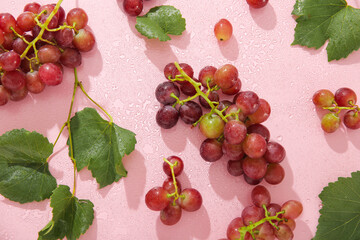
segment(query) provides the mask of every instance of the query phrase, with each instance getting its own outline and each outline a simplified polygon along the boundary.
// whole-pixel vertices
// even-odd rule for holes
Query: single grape
[[[240,121],[236,120],[230,120],[225,124],[224,131],[224,137],[229,144],[239,144],[243,142],[245,138],[247,133],[247,129],[244,123]]]
[[[238,77],[238,71],[236,67],[230,64],[226,64],[218,69],[217,70],[214,75],[214,80],[216,84],[217,85],[222,89],[227,89],[233,87],[237,81]]]
[[[242,166],[245,174],[252,179],[257,180],[262,178],[265,176],[267,169],[267,163],[265,159],[263,158],[255,158],[245,157],[243,161],[243,162]]]
[[[261,208],[262,208],[264,204],[267,208],[268,207],[271,201],[271,199],[270,192],[264,186],[260,185],[254,187],[251,193],[251,198],[254,205]]]
[[[200,70],[198,80],[201,82],[202,86],[203,86],[207,88],[209,84],[210,89],[211,88],[214,87],[216,84],[214,80],[214,75],[217,69],[218,68],[216,68],[212,66],[206,66]]]
[[[170,105],[165,105],[159,109],[156,115],[156,121],[158,125],[162,128],[167,129],[169,129],[175,126],[178,121],[179,117],[179,112],[175,108]]]
[[[16,21],[14,17],[11,14],[7,13],[1,13],[0,16],[0,28],[1,28],[3,32],[8,33],[12,33],[11,27],[12,28],[16,29]]]
[[[243,142],[243,150],[247,156],[248,155],[251,158],[258,158],[263,157],[267,149],[267,143],[263,136],[262,136],[259,134],[255,133],[251,133],[246,136],[244,141]]]
[[[208,99],[213,102],[219,102],[220,96],[219,98],[219,94],[215,91],[211,91],[210,93],[209,91]],[[201,96],[199,96],[199,101],[200,103],[204,108],[211,109],[211,107],[207,101]],[[207,90],[203,90],[203,91],[206,95]]]
[[[276,236],[278,240],[292,240],[294,236],[294,235],[289,226],[282,224],[278,226],[280,228],[274,230],[275,236]]]
[[[88,21],[88,17],[86,13],[83,9],[79,8],[72,8],[68,13],[66,17],[66,21],[68,25],[73,26],[74,26],[75,23],[75,29],[79,30],[84,28],[87,25]]]
[[[163,183],[162,187],[170,194],[174,193],[175,191],[175,187],[172,177],[170,177],[166,179]],[[181,192],[182,186],[181,188],[181,184],[178,179],[175,178],[177,187],[178,188],[178,192]],[[173,198],[172,199],[173,201]]]
[[[246,0],[249,6],[255,8],[261,8],[265,6],[266,6],[266,5],[268,2],[268,0]]]
[[[251,224],[259,221],[263,218],[265,217],[264,209],[256,206],[255,205],[251,205],[244,208],[242,212],[241,217],[242,218],[245,225],[247,226]]]
[[[296,227],[296,223],[295,220],[291,219],[287,219],[287,221],[282,221],[278,224],[281,225],[286,225],[293,231],[294,231]]]
[[[242,144],[229,144],[229,143],[226,139],[223,141],[222,148],[223,152],[229,159],[234,160],[240,160],[244,157],[244,153],[242,148]]]
[[[228,226],[227,231],[227,238],[230,240],[236,240],[241,239],[241,235],[238,229],[244,226],[245,226],[241,217],[236,217],[238,218],[233,219]]]
[[[180,117],[184,122],[186,124],[192,124],[198,121],[202,115],[202,109],[199,104],[193,101],[187,101],[189,102],[185,102],[179,109]]]
[[[23,72],[19,71],[7,71],[9,72],[4,72],[4,73],[1,78],[1,82],[4,87],[11,91],[16,91],[20,90],[24,88],[26,84],[26,80],[25,75]]]
[[[269,211],[269,216],[276,216],[277,213],[281,211],[281,206],[278,204],[274,203],[270,203],[267,207],[268,213]]]
[[[257,185],[262,182],[263,178],[257,179],[253,179],[248,176],[244,173],[243,176],[244,174],[244,179],[248,184],[253,185]]]
[[[340,126],[341,120],[338,116],[333,113],[329,113],[325,115],[324,115],[321,121],[321,126],[324,131],[328,133],[332,133],[336,131]]]
[[[80,51],[83,52],[87,52],[93,49],[93,48],[95,44],[95,38],[93,34],[89,31],[85,29],[80,29],[76,35],[75,35],[73,40],[72,42],[75,47]]]
[[[13,71],[17,69],[20,65],[21,61],[20,55],[17,53],[13,51],[9,51],[9,52],[2,53],[0,56],[0,65],[3,71]]]
[[[58,45],[63,47],[67,47],[70,46],[74,38],[73,30],[68,28],[65,28],[60,30],[55,33],[55,39]]]
[[[283,146],[280,144],[276,142],[268,142],[267,145],[267,149],[264,155],[265,160],[270,163],[279,163],[283,161],[286,155],[286,152]]]
[[[299,201],[294,200],[290,200],[286,202],[282,205],[281,211],[282,210],[286,211],[285,212],[282,216],[285,218],[290,219],[295,219],[301,214],[303,210],[303,206],[302,205]]]
[[[213,139],[207,138],[207,139],[203,141],[200,147],[200,154],[201,156],[205,161],[212,162],[219,160],[223,155],[222,147],[222,143],[215,139]]]
[[[339,106],[346,107],[350,107],[356,104],[357,98],[356,94],[352,89],[348,88],[339,88],[335,93],[335,100],[338,105]]]
[[[52,86],[58,85],[62,82],[63,78],[63,74],[60,67],[53,63],[46,63],[41,66],[40,67],[38,73],[39,71],[39,77],[42,82],[47,85]]]
[[[174,169],[174,173],[176,177],[177,176],[181,174],[183,170],[184,166],[182,159],[176,156],[171,156],[166,159],[172,164],[176,164],[173,169]],[[171,177],[172,175],[171,170],[169,164],[164,161],[163,166],[163,170],[165,173],[167,175]]]
[[[169,63],[165,66],[163,71],[164,73],[165,78],[168,80],[170,79],[168,78],[172,78],[172,73],[176,68],[175,64],[171,62],[172,63]]]
[[[2,85],[0,85],[0,106],[4,105],[8,102],[10,98],[11,92]]]
[[[239,78],[238,78],[234,85],[230,88],[226,89],[221,89],[222,93],[226,94],[227,95],[234,95],[238,93],[241,89],[242,84]]]
[[[178,205],[174,205],[170,203],[167,207],[160,211],[160,219],[163,224],[168,225],[173,225],[175,224],[181,219],[182,211],[181,207]]]
[[[50,45],[43,45],[38,51],[38,56],[40,63],[54,63],[58,62],[61,56],[61,52],[60,51],[56,46]]]
[[[237,120],[237,119],[243,122],[246,120],[246,117],[240,110],[236,105],[237,104],[232,104],[225,110],[225,114],[228,115],[227,118],[229,121],[232,120]]]
[[[123,2],[123,6],[124,10],[128,15],[133,16],[137,16],[142,12],[143,8],[143,0],[124,0]]]
[[[233,30],[233,28],[230,22],[226,19],[221,19],[215,24],[214,28],[214,32],[216,37],[219,41],[226,41],[231,38]]]
[[[268,222],[266,222],[262,224],[255,228],[256,233],[255,234],[257,240],[261,239],[262,240],[274,240],[275,238],[274,231],[274,227]]]
[[[255,113],[252,114],[248,116],[249,121],[247,123],[251,125],[252,124],[256,124],[264,122],[269,118],[271,112],[271,108],[269,103],[265,100],[263,99],[259,99],[259,106]]]
[[[17,19],[17,24],[19,28],[25,32],[32,30],[32,28],[36,25],[35,18],[35,14],[31,12],[24,12],[20,14]]]
[[[185,188],[181,193],[179,198],[178,199],[179,204],[183,210],[191,212],[196,211],[201,208],[202,202],[202,197],[201,195],[196,189],[192,188]]]
[[[186,81],[181,83],[180,89],[182,93],[188,96],[192,96],[196,94],[196,90],[195,88],[190,82]],[[198,80],[194,79],[192,80],[196,81]]]
[[[191,78],[193,78],[194,72],[192,67],[188,64],[184,63],[180,63],[179,65],[182,70]],[[172,75],[173,80],[176,76],[176,75],[180,75],[180,71],[175,67],[173,70]],[[177,82],[180,84],[182,84],[182,82]]]
[[[37,94],[43,91],[45,87],[45,84],[40,80],[38,71],[34,71],[32,72],[28,72],[26,75],[26,88],[27,88],[29,92]]]
[[[243,91],[245,92],[240,92],[236,99],[236,104],[239,109],[241,109],[242,113],[247,116],[252,114],[256,112],[260,105],[260,103],[259,98],[255,92],[249,91]]]
[[[221,136],[222,133],[223,135],[224,130],[224,126],[225,124],[221,117],[215,114],[206,114],[208,115],[204,115],[199,125],[201,133],[207,138],[217,138]]]
[[[243,173],[242,165],[242,161],[240,160],[229,160],[227,164],[227,171],[228,171],[230,175],[235,176],[241,176]]]
[[[14,40],[13,45],[13,50],[20,55],[23,53],[28,46],[29,45],[20,38],[18,38]],[[24,35],[23,37],[29,42],[31,42],[34,38],[30,35]],[[28,52],[28,54],[32,54],[33,52],[33,48],[30,48]]]
[[[167,207],[169,205],[170,201],[170,199],[167,195],[169,194],[164,188],[160,187],[155,187],[150,190],[147,193],[145,197],[145,202],[148,208],[155,211],[160,211]]]
[[[315,106],[320,107],[330,107],[333,105],[334,101],[334,95],[330,90],[324,89],[322,89],[315,92],[312,98],[312,100]]]
[[[4,33],[4,40],[2,46],[7,50],[12,50],[12,47],[14,42],[16,38],[15,34],[12,32],[8,33]]]
[[[15,91],[11,91],[10,100],[14,101],[18,101],[22,100],[28,95],[28,91],[26,87],[27,86],[25,86],[20,89]]]
[[[58,15],[54,15],[56,16],[53,16],[48,24],[47,28],[48,27],[50,29],[54,29],[58,27],[59,25]],[[44,14],[40,16],[39,21],[40,19],[40,23],[45,24],[45,23],[49,17],[50,15],[50,11],[48,14]]]
[[[283,168],[280,164],[276,163],[272,163],[268,164],[266,173],[264,178],[267,183],[274,185],[281,183],[285,176],[285,172]]]
[[[155,92],[156,99],[162,104],[166,105],[169,104],[174,104],[176,101],[176,99],[171,96],[172,92],[176,97],[179,97],[180,96],[180,92],[178,86],[171,82],[164,82],[160,84],[159,84],[156,89]]]
[[[61,64],[67,67],[71,68],[75,68],[81,65],[82,61],[82,58],[80,53],[77,49],[71,48],[65,48],[61,55],[60,60]]]
[[[345,113],[343,121],[345,126],[350,129],[359,129],[360,127],[360,115],[359,110],[350,110]]]
[[[268,142],[270,138],[270,132],[264,125],[260,124],[256,124],[252,125],[247,128],[247,132],[248,134],[255,133],[259,134],[264,137],[264,139]]]
[[[27,12],[33,12],[31,13],[38,14],[39,12],[39,8],[40,10],[41,5],[35,2],[31,3],[26,4],[23,11],[25,12],[29,11]]]

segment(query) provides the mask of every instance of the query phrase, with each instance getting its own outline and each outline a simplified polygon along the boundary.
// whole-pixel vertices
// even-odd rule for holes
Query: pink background
[[[360,67],[360,52],[353,53],[347,59],[328,63],[325,46],[316,51],[290,45],[293,40],[295,22],[290,13],[295,2],[286,0],[271,1],[265,8],[257,10],[250,9],[245,1],[225,0],[218,1],[200,0],[193,1],[153,0],[144,2],[144,12],[157,5],[168,4],[180,9],[187,22],[186,32],[169,42],[145,39],[134,28],[135,18],[125,16],[121,0],[93,1],[86,0],[66,1],[61,4],[67,12],[74,7],[84,8],[89,16],[89,25],[95,34],[97,41],[96,49],[83,55],[83,64],[78,70],[80,78],[90,95],[110,112],[118,125],[134,131],[137,135],[136,150],[124,159],[124,164],[129,172],[128,177],[100,190],[88,170],[84,169],[77,176],[77,197],[91,200],[95,206],[95,218],[92,226],[81,239],[93,240],[128,239],[159,239],[163,240],[218,239],[226,236],[226,229],[230,221],[241,214],[242,209],[249,204],[251,187],[241,178],[232,177],[226,172],[226,158],[211,164],[202,160],[199,154],[199,147],[204,138],[197,129],[191,129],[180,121],[172,130],[162,130],[156,125],[155,116],[160,104],[155,100],[154,91],[157,85],[165,80],[162,71],[165,64],[172,61],[185,62],[194,67],[196,77],[200,69],[207,65],[220,66],[227,63],[234,64],[238,69],[244,90],[252,90],[271,104],[272,114],[265,124],[270,130],[272,140],[280,142],[287,149],[287,156],[282,165],[286,171],[286,177],[280,185],[272,186],[264,183],[270,190],[274,202],[281,203],[291,199],[300,200],[304,206],[304,211],[297,221],[294,240],[309,240],[315,235],[321,201],[317,198],[323,187],[340,176],[347,177],[354,171],[360,170],[360,130],[355,131],[347,130],[343,127],[334,134],[324,134],[320,126],[319,116],[323,114],[316,111],[310,99],[316,90],[326,88],[335,91],[341,87],[351,87],[360,95],[359,71]],[[49,87],[40,95],[30,95],[22,102],[12,102],[0,108],[0,135],[15,128],[21,128],[42,133],[53,143],[61,126],[66,119],[72,93],[73,77],[71,69],[66,69],[63,84],[56,87]],[[161,185],[166,176],[162,171],[162,158],[178,154],[185,162],[185,171],[179,178],[183,187],[194,187],[201,192],[204,200],[202,208],[198,212],[184,213],[179,223],[171,227],[162,225],[157,213],[146,208],[143,197],[150,188]],[[37,239],[37,232],[48,223],[52,215],[48,200],[39,203],[19,204],[0,197],[0,240]],[[67,154],[65,131],[55,149],[55,154],[50,163],[50,170],[60,184],[73,185],[73,168]],[[230,41],[219,44],[213,34],[213,26],[220,18],[226,18],[233,24],[234,34]],[[1,8],[17,16],[28,1],[18,0],[14,1],[2,1]],[[87,106],[95,106],[79,91],[75,101],[74,110],[80,110]],[[360,8],[360,2],[352,0],[348,3]]]

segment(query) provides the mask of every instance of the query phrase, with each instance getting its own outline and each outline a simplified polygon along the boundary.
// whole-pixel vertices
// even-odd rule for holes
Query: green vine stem
[[[323,109],[328,110],[331,112],[337,112],[334,114],[338,115],[343,110],[354,110],[356,111],[355,115],[356,117],[359,111],[360,111],[360,107],[357,105],[355,105],[350,102],[351,107],[342,107],[338,106],[336,102],[335,101],[335,106],[329,107],[323,107]]]
[[[266,222],[268,222],[276,229],[278,229],[278,226],[273,222],[274,220],[278,222],[285,221],[286,223],[287,219],[283,218],[281,218],[278,216],[285,213],[285,210],[278,212],[277,212],[275,216],[269,216],[269,213],[265,205],[263,205],[263,207],[265,211],[265,218],[262,219],[255,223],[253,223],[247,226],[244,226],[238,229],[241,235],[241,238],[237,240],[245,240],[245,237],[246,233],[250,233],[253,239],[255,239],[255,233],[254,229],[260,225]]]
[[[174,206],[176,204],[176,200],[180,197],[182,196],[180,195],[179,194],[177,182],[175,176],[174,167],[177,166],[178,162],[179,161],[175,161],[173,165],[169,160],[168,161],[165,157],[163,160],[169,165],[171,171],[173,183],[174,184],[175,192],[172,193],[167,195],[168,198],[174,198],[173,203]]]

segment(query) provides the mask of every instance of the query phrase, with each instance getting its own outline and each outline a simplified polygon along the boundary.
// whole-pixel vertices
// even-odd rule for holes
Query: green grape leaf
[[[165,6],[158,6],[150,9],[148,13],[143,16],[138,16],[136,19],[136,23],[135,28],[143,35],[150,39],[158,38],[161,41],[167,41],[172,39],[167,34],[174,35],[181,35],[185,29],[186,23],[184,18],[182,18],[181,12],[173,6],[163,5]]]
[[[91,225],[93,221],[94,217],[93,203],[89,200],[79,199],[72,195],[69,186],[61,185],[53,191],[51,198],[50,205],[53,209],[52,211],[53,215],[52,219],[39,233],[38,240],[51,240],[62,239],[66,236],[67,240],[73,240],[78,239],[80,235],[84,234]]]
[[[117,181],[121,178],[127,176],[127,172],[123,165],[122,160],[125,154],[128,155],[134,150],[136,142],[135,135],[133,132],[122,128],[101,118],[95,109],[91,108],[85,108],[83,111],[77,112],[71,120],[70,125],[72,140],[72,144],[74,157],[78,172],[86,166],[92,173],[93,177],[95,177],[101,188],[111,184]],[[70,142],[68,139],[68,144],[70,147]]]
[[[48,139],[36,132],[30,132],[24,129],[16,129],[11,131],[7,132],[0,136],[0,194],[9,199],[21,203],[25,203],[35,201],[41,201],[51,196],[52,192],[57,186],[56,180],[49,171],[48,167],[47,158],[53,153],[53,144],[49,143]]]
[[[337,182],[331,183],[325,187],[319,196],[322,201],[322,207],[320,211],[320,216],[316,234],[313,240],[325,240],[354,239],[352,240],[360,239],[360,171],[352,173],[352,177],[346,178],[340,177]]]
[[[292,14],[298,16],[296,20],[297,24],[295,28],[295,37],[292,45],[299,45],[317,49],[324,45],[327,40],[329,40],[327,47],[328,61],[337,60],[347,57],[350,53],[359,49],[360,45],[360,10],[347,5],[346,0],[296,0]]]

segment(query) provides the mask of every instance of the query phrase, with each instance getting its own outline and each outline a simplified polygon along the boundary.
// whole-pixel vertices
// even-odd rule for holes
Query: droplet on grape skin
[[[124,0],[123,3],[123,7],[125,12],[130,16],[137,16],[142,12],[143,8],[143,0]]]
[[[207,138],[217,138],[221,136],[221,134],[223,134],[225,122],[221,119],[221,117],[215,114],[211,114],[213,115],[204,115],[204,116],[200,122],[199,126],[200,130],[201,133]]]
[[[216,38],[220,41],[226,41],[230,39],[232,35],[233,31],[233,28],[230,22],[226,19],[221,19],[216,23],[214,27],[214,31]]]
[[[352,89],[348,88],[339,88],[335,93],[335,102],[339,105],[337,106],[346,107],[350,107],[356,104],[357,98],[356,94]]]
[[[197,103],[193,101],[188,101],[179,108],[179,111],[180,117],[184,122],[186,124],[193,124],[199,120],[202,115],[202,110],[201,106]]]
[[[72,8],[68,13],[66,17],[66,22],[67,22],[69,26],[73,26],[74,22],[75,24],[75,28],[78,30],[82,29],[86,26],[87,26],[88,21],[88,17],[86,13],[83,9],[79,8]]]
[[[189,212],[197,211],[201,207],[202,203],[202,197],[199,191],[193,188],[185,188],[181,193],[179,199],[178,197],[178,202],[182,209]]]
[[[170,95],[173,93],[176,97],[179,97],[180,96],[180,92],[178,86],[171,82],[166,81],[168,82],[164,82],[158,85],[155,91],[155,96],[158,102],[165,105],[170,104],[174,104],[176,101],[176,99]]]
[[[47,85],[52,86],[58,85],[62,82],[63,78],[63,75],[61,70],[60,67],[53,63],[46,63],[41,66],[40,67],[38,73],[39,71],[39,77],[42,82]]]
[[[286,152],[283,146],[280,144],[276,142],[268,142],[267,147],[267,149],[264,155],[264,158],[270,163],[279,163],[283,161],[286,155]]]
[[[169,194],[164,188],[160,187],[155,187],[150,190],[147,193],[145,197],[145,202],[148,208],[154,211],[160,211],[165,208],[167,207],[170,202],[170,198],[168,198],[168,194]]]

